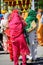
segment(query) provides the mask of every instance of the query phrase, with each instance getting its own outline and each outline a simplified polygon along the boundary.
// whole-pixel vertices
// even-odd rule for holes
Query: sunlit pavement
[[[9,58],[9,54],[4,54],[4,51],[3,54],[0,54],[0,65],[13,65],[13,61],[12,63]],[[2,52],[1,51],[1,53],[2,53]]]
[[[37,54],[38,58],[37,61],[35,61],[31,63],[27,62],[27,65],[43,65],[43,46],[38,46],[37,50]],[[0,51],[0,65],[13,65],[13,62],[10,61],[9,54],[5,54],[4,51]],[[21,61],[20,64],[21,65]]]

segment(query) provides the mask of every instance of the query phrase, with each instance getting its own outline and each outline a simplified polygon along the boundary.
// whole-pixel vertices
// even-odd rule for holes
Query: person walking
[[[25,21],[24,23],[24,21],[18,13],[18,10],[13,10],[11,15],[11,19],[9,21],[9,25],[10,33],[10,37],[12,44],[13,52],[14,64],[15,65],[19,65],[18,60],[20,55],[22,55],[22,65],[26,65],[26,55],[31,53],[30,52],[30,51],[27,45],[27,42],[26,42],[23,30],[23,26],[24,27],[27,25]]]
[[[31,60],[36,60],[37,56],[37,38],[36,31],[37,23],[36,12],[34,10],[30,10],[26,19],[25,20],[28,25],[25,27],[25,31],[26,30],[29,41],[30,54],[31,59],[29,60],[33,61]]]
[[[5,39],[7,36],[7,42],[6,40],[7,47],[6,47],[8,51],[10,57],[10,61],[13,61],[13,53],[12,46],[10,38],[10,33],[8,24],[9,22],[8,21],[10,17],[10,14],[12,13],[7,12],[4,17],[4,19],[3,24],[4,22],[6,23],[2,25],[5,26],[6,30],[5,28],[4,33],[6,35]]]

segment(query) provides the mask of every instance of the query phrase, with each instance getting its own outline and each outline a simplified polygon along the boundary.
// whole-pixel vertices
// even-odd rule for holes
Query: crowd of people
[[[43,33],[42,28],[43,28],[42,25],[43,27],[43,19],[42,21],[43,17],[43,14],[41,17],[41,12],[36,13],[36,11],[32,10],[31,10],[28,12],[27,12],[24,10],[21,15],[21,11],[20,13],[19,10],[16,9],[14,10],[10,13],[8,12],[4,13],[2,17],[1,18],[1,31],[3,34],[3,48],[5,52],[5,53],[9,53],[10,55],[10,60],[13,61],[14,61],[14,65],[19,65],[18,61],[19,63],[19,57],[22,56],[22,65],[26,65],[26,61],[27,55],[29,59],[32,63],[33,60],[36,60],[37,56],[37,49],[38,41],[40,44],[40,46],[42,41],[42,45],[43,45],[43,41],[42,34],[43,36],[42,31]],[[41,39],[41,42],[40,40],[39,42],[39,37]],[[40,21],[42,22],[38,22],[39,21]],[[41,37],[38,36],[40,35]],[[41,25],[40,23],[41,23],[42,23]]]

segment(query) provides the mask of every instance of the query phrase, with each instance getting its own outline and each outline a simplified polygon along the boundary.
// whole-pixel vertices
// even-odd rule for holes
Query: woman
[[[27,34],[29,39],[29,42],[30,44],[29,44],[29,47],[30,47],[30,52],[31,54],[30,54],[30,57],[33,57],[30,59],[32,61],[32,60],[36,60],[37,57],[37,50],[36,49],[37,49],[37,36],[36,36],[36,25],[37,24],[36,21],[37,21],[37,18],[36,18],[36,12],[34,10],[31,10],[29,11],[28,15],[25,21],[26,21],[26,23],[28,24],[25,28],[27,32]],[[35,50],[36,50],[36,51]]]
[[[27,45],[24,35],[23,31],[23,27],[25,27],[27,25],[21,17],[19,16],[18,11],[19,10],[13,10],[12,14],[11,15],[11,19],[9,20],[9,24],[10,34],[10,38],[12,43],[13,49],[13,55],[14,61],[14,65],[18,65],[18,59],[21,53],[22,57],[22,61],[23,61],[22,65],[26,65],[26,55],[29,54],[30,54],[30,52],[27,46]]]
[[[6,29],[7,24],[6,26],[8,20],[7,19],[5,16],[6,16],[4,13],[4,16],[2,20],[1,21],[1,31],[3,34],[3,48],[5,52],[5,53],[9,53],[8,52],[7,46],[8,47],[7,41],[7,37],[5,33],[4,32]]]
[[[2,28],[0,28],[4,30],[3,33],[3,38],[4,50],[9,53],[10,57],[10,60],[13,61],[13,54],[12,45],[10,39],[10,33],[8,24],[9,22],[8,21],[10,17],[10,13],[6,12],[8,13],[5,13],[4,18],[1,23],[2,24]]]
[[[42,17],[40,13],[40,18],[38,22],[39,22],[38,25],[37,34],[38,42],[40,46],[43,46],[43,15],[42,13]]]
[[[10,35],[8,25],[8,20],[10,13],[7,12],[7,14],[6,12],[2,20],[1,21],[1,30],[3,34],[3,48],[5,52],[5,53],[9,53],[11,62],[13,59],[13,55],[12,46],[10,40]]]

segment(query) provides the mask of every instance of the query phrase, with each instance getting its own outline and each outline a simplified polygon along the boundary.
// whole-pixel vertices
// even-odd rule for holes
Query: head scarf
[[[13,10],[9,17],[10,20],[8,21],[12,20],[12,17],[13,19],[15,12],[17,15],[18,11],[16,8],[15,10]]]
[[[28,15],[26,19],[26,22],[30,22],[31,21],[36,20],[36,11],[32,10],[31,9],[29,13],[28,14]]]
[[[30,28],[31,24],[34,19],[35,23],[37,19],[36,16],[36,11],[32,10],[30,10],[27,17],[25,21],[27,22],[28,26],[26,26],[26,29]]]
[[[6,14],[5,12],[4,19],[8,19],[8,18],[10,14],[10,13],[7,12]]]
[[[18,10],[16,9],[11,12],[13,13],[18,13]]]

